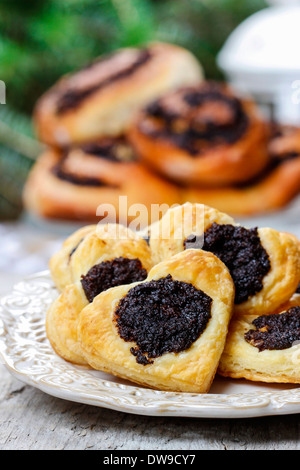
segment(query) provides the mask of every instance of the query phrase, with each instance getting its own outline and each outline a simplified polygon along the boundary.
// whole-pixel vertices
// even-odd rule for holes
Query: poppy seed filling
[[[112,185],[109,185],[100,179],[95,177],[88,177],[75,174],[77,173],[72,173],[65,169],[64,166],[65,158],[64,158],[56,164],[52,169],[52,173],[58,178],[63,181],[76,185],[94,187],[108,186],[113,187]]]
[[[271,270],[271,265],[268,254],[262,245],[259,237],[257,228],[246,229],[240,226],[235,226],[228,224],[221,225],[214,223],[204,232],[204,241],[194,236],[194,243],[192,234],[184,241],[184,248],[201,248],[206,251],[212,252],[216,256],[227,266],[235,285],[235,304],[240,304],[263,289],[263,278]]]
[[[198,90],[191,90],[182,95],[182,100],[189,108],[192,115],[194,110],[203,106],[210,104],[213,108],[215,104],[221,103],[228,111],[230,115],[228,121],[222,124],[215,122],[212,117],[206,119],[200,127],[197,123],[197,119],[193,118],[187,119],[188,124],[182,131],[178,132],[174,127],[174,123],[180,118],[184,119],[184,115],[180,115],[176,109],[168,109],[160,98],[154,101],[147,106],[145,111],[148,116],[158,119],[163,123],[163,128],[159,130],[153,130],[146,127],[143,131],[147,134],[154,136],[154,138],[164,138],[171,141],[179,147],[187,151],[192,158],[208,148],[223,144],[233,144],[239,140],[247,131],[249,124],[249,120],[240,100],[236,97],[225,94],[213,83],[209,87]]]
[[[292,347],[295,342],[300,342],[300,307],[293,307],[282,313],[265,315],[256,318],[251,324],[257,329],[251,329],[244,334],[245,340],[253,346],[257,347],[259,351],[268,350],[280,350]]]
[[[143,281],[147,276],[147,271],[143,267],[139,259],[132,259],[121,257],[106,261],[93,266],[88,272],[87,274],[81,277],[81,283],[86,296],[89,302],[92,302],[95,297],[109,288],[121,285],[128,284],[139,281]]]
[[[212,299],[206,294],[189,283],[173,280],[169,275],[163,278],[142,283],[129,290],[126,296],[121,299],[115,312],[114,319],[119,335],[123,340],[136,343],[136,346],[131,347],[130,351],[136,358],[136,362],[143,365],[153,364],[153,359],[168,353],[176,353],[186,350],[198,339],[205,329],[211,317],[211,311]]]
[[[138,51],[135,59],[132,63],[127,65],[123,69],[111,74],[107,77],[98,81],[100,82],[83,89],[69,88],[60,95],[57,104],[56,114],[61,115],[71,110],[75,109],[84,101],[98,91],[104,89],[111,84],[128,77],[134,74],[136,70],[137,70],[150,60],[152,56],[151,52],[146,48],[145,48]],[[110,61],[110,59],[114,57],[113,53],[112,55],[101,60],[96,61],[88,67],[83,68],[83,70],[88,68],[92,69],[93,67],[101,62],[104,63]]]

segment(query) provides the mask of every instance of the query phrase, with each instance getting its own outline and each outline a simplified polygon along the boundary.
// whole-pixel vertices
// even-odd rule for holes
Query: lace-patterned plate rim
[[[44,320],[47,309],[58,294],[47,270],[26,278],[15,285],[10,293],[0,299],[0,359],[15,378],[52,396],[75,402],[139,415],[202,418],[244,418],[300,413],[300,387],[294,386],[260,384],[216,378],[209,393],[203,394],[168,392],[144,388],[101,372],[68,363],[55,354],[49,343],[46,335]]]

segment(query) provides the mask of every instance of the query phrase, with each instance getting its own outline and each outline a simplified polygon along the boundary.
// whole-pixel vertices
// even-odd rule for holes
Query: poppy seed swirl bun
[[[155,43],[142,48],[122,48],[108,55],[101,56],[92,63],[84,68],[61,78],[56,84],[39,99],[34,112],[34,119],[37,135],[40,140],[50,145],[65,146],[71,143],[86,142],[104,136],[115,136],[123,133],[136,110],[167,91],[183,85],[197,82],[202,79],[202,68],[198,61],[189,51],[174,45],[162,43]]]
[[[186,185],[193,184],[201,184],[209,187],[226,185],[245,181],[253,177],[264,169],[268,162],[267,142],[268,128],[254,102],[237,97],[226,84],[207,81],[203,81],[199,84],[180,88],[170,92],[148,105],[139,112],[129,131],[129,138],[145,163],[167,177],[175,181]]]
[[[25,207],[29,212],[39,217],[54,219],[77,220],[89,222],[99,221],[102,214],[97,214],[97,210],[100,204],[107,205],[114,209],[112,222],[118,221],[125,224],[136,217],[135,210],[136,205],[142,204],[148,210],[140,211],[139,220],[144,227],[149,223],[151,215],[151,204],[162,204],[173,205],[180,200],[179,188],[150,171],[139,163],[132,148],[124,137],[103,139],[87,144],[74,146],[64,151],[52,148],[45,151],[38,159],[31,171],[25,185],[23,193],[23,199]],[[127,206],[120,204],[120,199],[123,195],[127,197]],[[133,212],[128,211],[131,207]]]

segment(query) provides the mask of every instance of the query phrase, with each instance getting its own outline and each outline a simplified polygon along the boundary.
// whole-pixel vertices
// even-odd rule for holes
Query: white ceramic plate
[[[58,357],[51,348],[46,336],[44,324],[45,314],[49,305],[58,294],[47,271],[34,275],[15,285],[11,293],[0,300],[0,357],[11,373],[18,379],[51,395],[76,402],[142,415],[199,417],[212,418],[235,418],[300,413],[300,388],[296,386],[259,384],[245,381],[235,381],[216,377],[209,394],[179,393],[158,391],[140,387],[107,374],[71,364]]]

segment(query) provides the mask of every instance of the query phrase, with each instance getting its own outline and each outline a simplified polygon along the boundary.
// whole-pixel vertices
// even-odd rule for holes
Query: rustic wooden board
[[[133,415],[70,402],[52,397],[13,378],[3,365],[0,365],[0,450],[56,450],[60,449],[71,450],[99,449],[104,450],[250,450],[271,450],[275,449],[288,450],[300,450],[300,414],[246,419],[210,419],[153,417]]]

